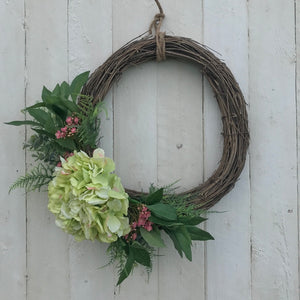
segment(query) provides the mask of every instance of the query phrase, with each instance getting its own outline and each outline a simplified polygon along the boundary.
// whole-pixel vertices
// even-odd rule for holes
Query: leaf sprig
[[[119,253],[122,253],[120,266],[118,285],[122,283],[129,275],[136,264],[140,264],[147,267],[151,267],[151,252],[156,248],[161,248],[166,246],[161,236],[161,231],[165,231],[172,241],[176,249],[181,257],[185,256],[188,260],[192,261],[192,240],[198,240],[205,241],[214,239],[209,233],[196,226],[207,220],[199,215],[191,214],[187,208],[185,213],[183,207],[185,200],[185,196],[175,195],[164,195],[164,188],[159,189],[150,189],[150,194],[146,197],[135,199],[130,199],[130,204],[129,213],[139,205],[146,205],[147,209],[151,211],[151,215],[149,219],[153,224],[150,232],[142,227],[138,228],[137,240],[132,241],[122,238],[116,242],[119,248]],[[163,202],[170,197],[177,203],[177,208],[170,204]],[[119,258],[115,256],[116,261]],[[114,247],[113,243],[110,248]]]
[[[83,151],[91,156],[99,141],[100,122],[99,113],[104,109],[101,104],[93,105],[92,97],[79,94],[88,78],[90,72],[84,72],[76,77],[70,85],[66,82],[56,85],[52,91],[43,86],[42,101],[24,109],[23,113],[28,113],[31,119],[20,121],[14,121],[6,124],[17,126],[29,124],[34,133],[23,147],[31,151],[34,159],[40,162],[37,166],[20,178],[10,187],[10,191],[16,188],[24,188],[28,191],[38,189],[47,184],[53,179],[53,172],[61,157],[67,159],[74,154],[74,150]],[[201,216],[202,211],[197,210],[191,205],[186,205],[187,196],[176,195],[172,185],[165,188],[158,189],[151,185],[149,195],[129,200],[128,214],[130,229],[128,223],[126,234],[130,230],[128,234],[121,236],[107,248],[110,256],[110,263],[116,262],[119,270],[119,277],[117,285],[121,284],[138,264],[144,266],[149,273],[152,268],[152,259],[156,248],[167,247],[161,235],[162,230],[166,233],[172,241],[175,248],[181,257],[185,256],[188,260],[192,261],[192,241],[197,240],[204,241],[214,239],[211,235],[197,226],[207,220]]]
[[[53,178],[52,173],[53,170],[47,166],[43,164],[39,164],[28,173],[23,176],[19,177],[9,188],[9,192],[17,188],[25,188],[26,191],[39,190],[44,186],[48,184]]]
[[[60,158],[75,150],[82,150],[90,154],[97,146],[99,137],[100,125],[99,113],[104,108],[99,104],[94,108],[91,97],[80,95],[80,91],[87,80],[89,76],[89,72],[84,72],[76,77],[70,85],[65,81],[58,85],[51,91],[44,86],[41,95],[42,101],[35,104],[24,109],[23,112],[30,116],[31,120],[13,121],[5,124],[17,126],[30,125],[34,133],[23,146],[30,150],[34,159],[43,163],[39,166],[20,178],[11,186],[10,191],[19,187],[24,187],[27,191],[36,189],[40,189],[42,185],[48,184],[52,177],[47,177],[49,172],[53,171]],[[77,134],[68,135],[63,138],[58,138],[56,134],[60,130],[66,126],[66,119],[71,116],[75,116],[79,120],[74,131]],[[45,172],[47,167],[47,176]]]

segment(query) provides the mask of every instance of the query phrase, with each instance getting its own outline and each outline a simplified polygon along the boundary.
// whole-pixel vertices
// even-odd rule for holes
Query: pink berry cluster
[[[71,152],[65,152],[63,156],[64,159],[66,160],[70,157],[74,155],[74,153],[73,152],[69,153]],[[57,167],[62,167],[62,163],[60,162],[58,162],[57,165]]]
[[[137,236],[137,228],[141,227],[145,229],[150,232],[153,228],[152,227],[153,223],[152,222],[148,220],[151,215],[151,213],[149,209],[144,205],[143,205],[139,207],[138,208],[139,212],[139,216],[138,220],[133,222],[131,225],[131,230],[130,234],[126,235],[125,238],[127,240],[131,239],[132,240],[136,240]]]
[[[72,117],[70,116],[66,118],[66,123],[67,125],[59,130],[55,133],[56,138],[59,139],[67,137],[71,137],[73,135],[77,132],[77,126],[79,123],[79,118],[77,117]]]

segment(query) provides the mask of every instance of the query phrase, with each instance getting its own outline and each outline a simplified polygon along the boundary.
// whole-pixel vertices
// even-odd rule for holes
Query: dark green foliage
[[[159,231],[156,226],[155,229],[149,232],[143,228],[140,228],[140,232],[143,239],[152,247],[156,247],[160,248],[165,247],[164,241],[162,239]]]
[[[25,144],[24,143],[24,148],[29,149],[32,153],[32,157],[37,161],[42,161],[49,164],[50,165],[55,165],[59,162],[59,158],[61,155],[62,157],[65,152],[65,148],[58,145],[55,140],[51,139],[47,135],[43,134],[35,134],[30,137],[29,141]]]
[[[118,270],[119,277],[117,285],[121,284],[130,274],[136,264],[138,263],[146,267],[147,272],[150,273],[152,269],[152,258],[154,249],[150,246],[143,240],[139,242],[136,241],[132,242],[126,242],[122,237],[115,242],[110,244],[107,250],[110,257],[109,265],[115,263]]]
[[[154,216],[155,216],[161,219],[171,221],[177,221],[177,215],[176,210],[173,206],[166,204],[161,203],[157,203],[153,205],[149,205],[148,208]]]
[[[90,155],[97,146],[99,138],[100,123],[99,114],[103,108],[100,103],[94,106],[91,96],[79,95],[83,85],[88,80],[89,72],[85,72],[76,77],[70,85],[66,82],[59,84],[51,91],[44,87],[42,93],[42,101],[25,109],[24,112],[28,113],[32,120],[14,121],[6,124],[17,126],[24,125],[30,125],[34,133],[24,147],[32,152],[32,156],[38,161],[42,162],[28,173],[21,177],[10,187],[10,191],[21,186],[28,191],[38,189],[52,181],[52,174],[61,156],[66,158],[75,150],[82,150]],[[175,189],[173,185],[158,189],[151,185],[149,194],[135,199],[129,199],[128,215],[131,226],[131,232],[127,235],[110,244],[108,251],[111,263],[117,262],[119,273],[118,286],[128,277],[135,265],[139,264],[144,266],[150,273],[152,266],[151,258],[156,247],[166,247],[161,235],[161,231],[165,231],[173,242],[175,248],[181,257],[185,255],[188,260],[192,261],[192,240],[209,240],[213,238],[208,232],[196,227],[207,219],[201,216],[201,211],[195,209],[194,205],[187,205],[188,195],[184,196],[175,194]]]
[[[87,82],[89,75],[90,72],[88,71],[83,73],[82,73],[75,78],[74,79],[71,84],[69,91],[71,96],[74,103],[76,103],[77,98],[80,93],[81,90],[83,85]]]
[[[192,240],[203,240],[201,241],[210,240],[214,240],[214,238],[207,232],[197,227],[193,226],[186,226],[187,229],[190,236]]]
[[[133,242],[132,244],[129,244],[129,252],[131,252],[133,253],[133,257],[136,262],[146,267],[151,267],[151,258],[149,253],[147,249],[137,242]]]
[[[92,98],[82,95],[81,94],[80,103],[80,111],[77,116],[82,120],[79,128],[78,129],[78,141],[81,146],[81,149],[86,149],[87,147],[96,148],[99,141],[100,127],[100,122],[99,113],[103,110],[103,106],[102,102],[93,107]]]
[[[133,268],[135,260],[134,257],[133,251],[129,250],[126,263],[124,267],[119,274],[119,278],[117,284],[118,285],[120,285],[130,274]]]
[[[27,120],[23,120],[25,121],[17,121],[7,122],[4,124],[16,126],[26,125],[39,126],[39,123],[33,121]]]
[[[158,203],[162,200],[163,196],[164,189],[162,188],[161,188],[157,190],[151,193],[151,191],[145,201],[148,206],[151,205]]]
[[[16,182],[12,185],[10,187],[9,192],[17,188],[24,188],[27,190],[25,191],[39,190],[42,188],[41,187],[49,183],[52,179],[53,178],[52,173],[53,170],[46,165],[40,164],[34,168],[28,173],[23,176],[19,177]]]
[[[24,187],[28,190],[39,188],[44,184],[47,184],[52,178],[51,174],[60,158],[75,150],[82,150],[90,154],[97,146],[100,127],[100,122],[98,115],[101,109],[99,105],[95,107],[92,104],[92,99],[79,94],[82,87],[88,78],[90,72],[84,72],[76,77],[70,85],[66,82],[62,82],[61,86],[58,83],[52,91],[43,86],[42,101],[24,109],[23,111],[28,113],[32,120],[14,121],[6,124],[17,126],[24,125],[30,125],[35,134],[30,137],[24,148],[30,150],[34,159],[43,163],[26,175],[17,180],[12,186],[12,188],[20,187]],[[77,117],[79,122],[74,125],[76,129],[76,134],[69,134],[62,138],[57,138],[55,134],[67,125],[66,120],[67,117]],[[77,99],[80,95],[80,104],[76,104]]]
[[[142,228],[139,229],[139,233],[146,243],[154,247],[161,247],[165,245],[161,238],[160,231],[164,230],[173,242],[175,248],[181,257],[185,255],[188,260],[192,261],[192,253],[191,248],[192,244],[192,240],[200,240],[204,241],[213,239],[213,237],[207,232],[197,227],[201,223],[207,220],[207,219],[200,216],[201,212],[198,210],[193,210],[193,206],[188,206],[186,203],[186,196],[178,195],[174,193],[174,189],[167,188],[168,193],[164,193],[164,189],[157,189],[151,185],[149,192],[150,191],[148,196],[137,199],[134,200],[133,205],[137,205],[136,202],[146,204],[147,208],[151,211],[151,215],[149,221],[153,222],[153,230],[149,232]]]

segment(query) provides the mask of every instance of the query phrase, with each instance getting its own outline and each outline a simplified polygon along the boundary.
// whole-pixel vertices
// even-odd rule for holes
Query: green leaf
[[[66,109],[61,103],[60,97],[57,95],[52,94],[46,87],[43,87],[42,98],[44,102],[46,107],[51,111],[60,117],[64,121],[67,115],[67,113]]]
[[[164,241],[162,239],[159,231],[155,231],[153,230],[149,232],[143,228],[141,226],[140,231],[140,232],[145,241],[152,247],[157,247],[162,248],[160,247],[165,247]]]
[[[76,104],[68,100],[66,100],[62,98],[60,98],[61,100],[61,104],[71,112],[80,112],[80,110]]]
[[[61,96],[52,95],[52,96],[48,98],[48,100],[47,107],[52,108],[55,106],[56,107],[63,111],[66,116],[68,113],[68,111],[73,112],[78,112],[80,111],[77,105],[71,101],[68,100]]]
[[[27,125],[36,126],[40,126],[40,124],[36,122],[28,120],[23,120],[25,121],[17,121],[7,122],[4,124],[16,126]]]
[[[42,107],[46,107],[46,104],[43,102],[39,102],[31,106],[27,107],[24,109],[23,110],[23,111],[27,111],[29,109],[38,108]]]
[[[134,256],[132,252],[129,248],[129,252],[127,260],[124,268],[121,272],[118,280],[117,285],[119,285],[129,276],[131,271],[132,271],[133,266],[135,259],[134,261]]]
[[[192,261],[191,243],[191,239],[187,232],[184,232],[187,230],[183,227],[181,227],[180,230],[176,230],[174,233],[178,242],[179,243],[181,248],[185,255],[188,260]]]
[[[54,123],[50,113],[48,113],[41,109],[34,109],[30,108],[32,109],[27,109],[27,110],[32,117],[41,124],[44,129],[50,133],[55,133],[56,129],[56,127]]]
[[[181,257],[183,257],[182,250],[181,246],[178,240],[177,239],[176,235],[175,235],[174,231],[168,230],[165,229],[165,231],[169,236],[173,242],[175,248],[178,252]]]
[[[48,90],[44,85],[43,87],[42,94],[42,98],[43,102],[47,103],[49,101],[47,101],[48,99],[51,95],[52,94],[50,90]]]
[[[180,228],[169,230],[171,229],[164,229],[167,234],[169,235],[173,242],[174,246],[178,252],[181,257],[182,257],[182,252],[184,253],[187,259],[191,261],[192,260],[191,243],[191,239],[189,234],[187,230],[184,226],[178,227]]]
[[[40,123],[43,124],[48,121],[49,117],[49,114],[44,111],[45,110],[34,108],[28,108],[27,110],[31,116],[35,119]]]
[[[150,211],[156,216],[163,219],[167,220],[176,221],[177,219],[177,215],[176,210],[173,206],[166,204],[161,203],[157,203],[157,204],[147,206]]]
[[[197,227],[193,226],[186,226],[186,228],[192,240],[199,240],[203,241],[210,240],[214,240],[213,236],[209,233]]]
[[[66,139],[57,139],[56,142],[57,143],[61,146],[67,149],[72,151],[76,150],[76,146],[73,140],[68,138]]]
[[[168,221],[160,218],[153,215],[151,215],[149,219],[149,221],[153,222],[155,224],[165,226],[171,227],[176,226],[181,226],[185,224],[181,223],[180,223],[176,221]]]
[[[197,225],[207,220],[207,218],[199,217],[201,216],[195,217],[190,217],[186,216],[188,217],[180,217],[179,216],[178,221],[185,224],[186,225]]]
[[[74,79],[71,84],[70,89],[70,93],[72,98],[75,103],[76,101],[76,100],[83,86],[87,81],[89,77],[89,71],[88,71],[81,74],[74,78]]]
[[[128,198],[129,202],[137,204],[141,204],[141,202],[130,197]]]
[[[47,105],[47,108],[55,114],[56,116],[60,117],[60,119],[64,122],[68,114],[67,110],[64,106],[60,105],[55,105],[57,104],[49,105],[51,104]]]
[[[59,84],[57,84],[52,92],[52,95],[59,96],[61,93],[61,89]]]
[[[129,251],[133,253],[134,259],[137,262],[147,267],[151,267],[151,259],[148,250],[139,244],[135,242],[130,246],[130,250]]]
[[[163,197],[163,193],[164,189],[162,188],[153,193],[149,195],[146,199],[146,203],[147,205],[151,205],[157,203],[161,201]]]
[[[35,128],[31,128],[32,130],[36,132],[40,135],[44,135],[48,136],[48,137],[53,139],[54,137],[54,135],[42,129]]]
[[[67,99],[68,99],[70,92],[70,88],[69,84],[65,81],[61,84],[61,96]]]
[[[47,98],[47,102],[46,104],[47,108],[49,108],[55,105],[56,106],[60,107],[61,109],[65,109],[64,108],[61,104],[61,97],[56,95],[51,95]]]

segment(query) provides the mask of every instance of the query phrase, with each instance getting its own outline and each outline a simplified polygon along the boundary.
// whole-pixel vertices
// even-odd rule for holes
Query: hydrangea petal
[[[108,193],[109,197],[119,199],[123,199],[127,198],[125,194],[124,196],[124,193],[121,193],[114,190],[110,190]]]
[[[48,190],[49,199],[48,208],[56,217],[56,224],[70,234],[74,235],[76,240],[89,239],[93,240],[97,239],[104,242],[110,243],[117,240],[118,237],[126,235],[130,231],[129,220],[126,216],[128,208],[128,197],[117,175],[111,173],[114,169],[114,163],[111,159],[104,157],[100,157],[103,150],[99,149],[96,153],[96,157],[90,157],[83,151],[78,152],[74,150],[74,155],[63,161],[62,167],[55,168],[53,180],[49,183]]]
[[[122,208],[122,203],[121,201],[117,199],[113,199],[113,200],[108,201],[107,206],[112,210],[116,212],[120,211]]]
[[[93,158],[104,158],[105,154],[104,150],[100,148],[96,149],[93,151]]]
[[[117,232],[120,228],[121,227],[121,223],[117,217],[112,215],[109,215],[107,218],[106,222],[109,229],[112,233],[113,233]]]

